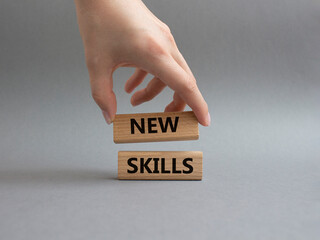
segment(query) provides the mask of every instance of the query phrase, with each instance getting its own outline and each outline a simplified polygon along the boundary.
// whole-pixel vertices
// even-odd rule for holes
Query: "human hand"
[[[135,106],[152,99],[157,95],[167,86],[174,90],[173,101],[166,106],[165,111],[183,111],[187,103],[192,108],[200,124],[207,126],[211,123],[207,105],[197,86],[195,78],[178,48],[168,26],[159,20],[144,4],[141,0],[75,0],[80,31],[84,44],[87,67],[89,72],[92,95],[95,101],[99,105],[108,124],[112,123],[117,110],[116,97],[113,91],[113,72],[120,67],[135,67],[136,71],[127,81],[125,85],[125,91],[131,93],[143,81],[147,74],[151,74],[155,77],[148,83],[147,87],[136,92],[132,95],[131,104]]]

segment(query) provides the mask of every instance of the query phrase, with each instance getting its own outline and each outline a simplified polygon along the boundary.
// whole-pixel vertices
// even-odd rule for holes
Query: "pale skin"
[[[210,126],[210,115],[208,111],[208,106],[199,90],[195,79],[187,63],[178,48],[168,26],[158,19],[144,4],[141,0],[75,0],[80,32],[84,45],[87,66],[90,78],[90,82],[93,98],[100,108],[107,123],[111,124],[114,119],[117,109],[116,95],[113,91],[113,72],[120,67],[132,67],[136,68],[135,72],[127,81],[125,85],[125,91],[131,93],[136,87],[140,85],[148,74],[154,75],[152,79],[145,88],[135,92],[131,98],[131,104],[135,106],[151,100],[156,96],[167,86],[174,91],[173,100],[166,106],[165,111],[183,111],[188,104],[193,111],[201,125]]]

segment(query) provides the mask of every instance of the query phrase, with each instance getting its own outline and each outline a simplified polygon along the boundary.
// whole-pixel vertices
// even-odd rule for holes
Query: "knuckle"
[[[96,70],[99,64],[99,56],[95,55],[97,54],[90,53],[86,53],[86,64],[89,71],[93,71]]]
[[[100,105],[103,103],[103,97],[100,93],[96,91],[92,91],[91,93],[92,97],[97,104]]]
[[[171,34],[171,30],[167,24],[163,23],[162,24],[161,26],[164,32],[169,33]]]
[[[167,25],[163,23],[161,26],[162,31],[165,37],[169,42],[174,43],[175,43],[175,40],[171,32],[171,30],[168,25]]]
[[[148,32],[147,32],[139,36],[134,45],[134,48],[138,51],[142,52],[146,55],[153,56],[160,56],[167,55],[167,52],[163,45],[152,33]]]
[[[170,42],[175,44],[175,40],[172,34],[170,33],[168,37],[168,39]]]
[[[153,98],[153,97],[149,89],[147,88],[145,88],[144,93],[144,98],[148,101],[152,100]]]
[[[188,77],[185,82],[184,87],[184,91],[189,94],[195,93],[197,90],[197,85],[195,81],[189,77]]]
[[[166,51],[162,45],[154,36],[148,35],[146,37],[146,51],[147,51],[153,55],[165,55],[166,53]]]
[[[88,70],[90,70],[94,71],[102,67],[103,66],[107,68],[108,68],[114,65],[115,63],[112,54],[108,51],[99,51],[95,49],[94,50],[86,51],[85,54],[86,58],[86,63]]]
[[[172,44],[175,44],[175,40],[172,34],[170,33],[166,33],[166,37],[168,41]]]
[[[166,31],[164,32],[165,36],[167,39],[168,40],[173,43],[175,42],[175,40],[170,30],[168,31]]]

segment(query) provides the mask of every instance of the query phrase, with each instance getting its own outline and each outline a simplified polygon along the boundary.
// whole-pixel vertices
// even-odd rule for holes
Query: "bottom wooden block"
[[[202,180],[202,152],[196,151],[119,151],[118,156],[118,179],[137,180]]]

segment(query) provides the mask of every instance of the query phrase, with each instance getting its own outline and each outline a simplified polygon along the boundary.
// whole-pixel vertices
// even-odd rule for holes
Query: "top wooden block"
[[[168,141],[191,140],[195,140],[199,138],[198,121],[192,110],[188,112],[176,112],[154,113],[128,114],[117,114],[113,123],[113,128],[114,142],[117,143],[150,142]]]

